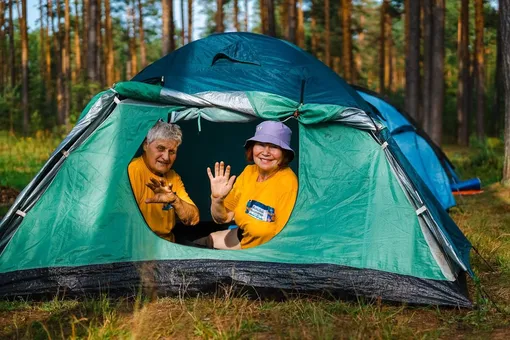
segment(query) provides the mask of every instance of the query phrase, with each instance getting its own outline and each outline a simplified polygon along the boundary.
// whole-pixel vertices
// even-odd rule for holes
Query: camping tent
[[[393,106],[369,90],[355,87],[360,95],[377,109],[382,116],[385,124],[389,130],[393,138],[399,147],[421,178],[427,185],[444,208],[445,209],[452,208],[455,204],[455,200],[451,191],[449,178],[444,167],[444,163],[448,161],[442,152],[440,155],[442,162],[434,150],[435,146],[424,134],[421,130],[417,130],[411,120],[401,113]]]
[[[389,103],[376,93],[358,86],[353,86],[357,91],[365,100],[376,108],[385,124],[399,147],[421,178],[427,185],[444,208],[445,209],[451,208],[455,205],[455,201],[452,192],[467,190],[479,190],[481,186],[480,180],[476,178],[462,181],[457,174],[454,167],[448,158],[444,153],[407,113],[398,109]]]
[[[403,156],[389,133],[372,116],[371,110],[356,92],[321,62],[290,43],[264,36],[246,33],[217,34],[188,44],[147,67],[131,81],[118,84],[96,96],[84,110],[79,121],[34,179],[23,191],[0,224],[0,296],[52,294],[59,290],[73,296],[101,291],[122,294],[148,285],[161,294],[205,292],[224,284],[256,290],[258,294],[328,292],[334,296],[378,298],[394,301],[467,307],[471,305],[466,293],[464,276],[471,273],[469,261],[470,244]],[[236,251],[202,249],[169,242],[156,236],[147,226],[135,202],[127,174],[127,165],[137,153],[146,133],[160,119],[180,124],[185,136],[175,166],[200,210],[204,224],[211,217],[207,216],[209,189],[204,167],[221,158],[231,164],[237,175],[243,168],[243,140],[253,133],[254,124],[263,119],[286,120],[294,131],[299,189],[297,201],[286,227],[270,241],[257,247]],[[188,230],[200,231],[201,224]]]

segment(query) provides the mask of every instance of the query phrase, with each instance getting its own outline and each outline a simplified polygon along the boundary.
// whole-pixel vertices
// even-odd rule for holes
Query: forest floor
[[[510,337],[510,191],[501,187],[497,182],[502,160],[501,142],[491,140],[470,148],[448,146],[444,149],[464,179],[478,174],[484,184],[484,192],[479,195],[456,197],[458,205],[451,210],[451,215],[482,257],[472,252],[471,263],[483,289],[489,297],[482,296],[471,280],[469,287],[474,309],[439,308],[432,306],[415,306],[388,304],[380,301],[364,301],[350,302],[307,296],[295,297],[282,301],[252,299],[235,293],[228,287],[215,294],[196,297],[181,296],[150,299],[139,296],[113,300],[106,296],[76,300],[55,298],[48,301],[13,300],[0,302],[0,339],[36,338],[40,339],[71,338],[103,339],[116,338],[156,339],[163,338],[256,339],[291,338],[300,339],[390,339],[429,338],[506,339]],[[32,139],[14,139],[0,132],[0,184],[7,192],[5,201],[10,202],[14,193],[22,189],[40,168],[58,142],[49,136]]]

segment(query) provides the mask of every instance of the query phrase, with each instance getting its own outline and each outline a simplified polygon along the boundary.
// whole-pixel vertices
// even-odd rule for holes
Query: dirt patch
[[[8,187],[4,186],[0,186],[0,206],[5,205],[12,205],[19,194],[19,191],[15,189]]]

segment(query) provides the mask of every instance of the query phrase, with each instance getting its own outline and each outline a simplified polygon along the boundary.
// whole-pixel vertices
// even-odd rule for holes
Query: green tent
[[[333,296],[380,298],[390,301],[470,307],[464,279],[466,273],[472,274],[469,262],[470,244],[404,157],[384,126],[374,119],[368,105],[340,78],[318,60],[291,44],[274,38],[246,33],[217,34],[191,43],[150,65],[131,81],[120,83],[96,96],[85,109],[75,127],[28,186],[23,191],[0,224],[0,296],[41,295],[64,291],[69,295],[79,295],[101,291],[123,294],[149,284],[162,294],[206,292],[223,283],[256,290],[257,294],[330,292]],[[160,119],[180,124],[185,134],[175,167],[200,210],[202,223],[195,227],[177,228],[182,235],[205,232],[209,225],[209,187],[205,169],[218,160],[225,160],[238,175],[245,166],[242,144],[252,134],[258,121],[268,119],[285,121],[293,130],[294,147],[298,154],[292,165],[299,178],[299,193],[293,212],[286,226],[274,239],[258,247],[237,251],[210,250],[172,243],[160,238],[149,229],[135,202],[127,174],[128,163],[136,156],[148,130]]]

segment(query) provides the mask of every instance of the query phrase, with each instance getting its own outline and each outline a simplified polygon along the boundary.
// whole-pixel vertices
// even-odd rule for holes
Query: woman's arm
[[[210,180],[211,188],[211,214],[215,223],[227,223],[232,221],[234,217],[234,212],[227,209],[224,204],[224,200],[231,191],[233,187],[236,176],[230,177],[230,171],[231,169],[229,165],[225,168],[224,161],[215,163],[214,177],[209,166],[207,169],[207,173]]]
[[[219,224],[228,223],[232,221],[234,217],[234,212],[227,209],[224,205],[224,199],[218,198],[214,198],[211,194],[211,214],[214,221]]]

